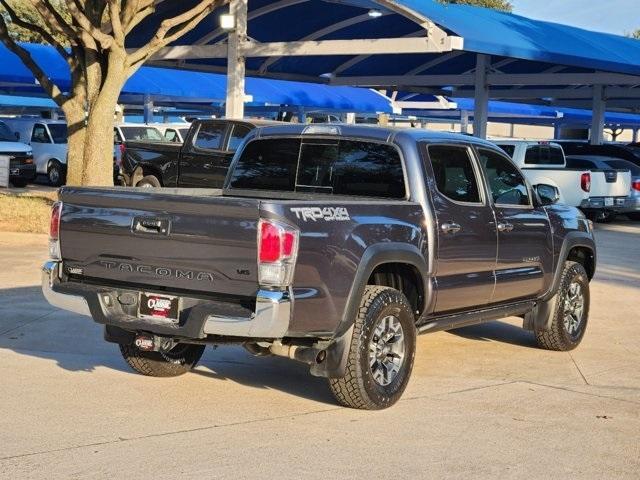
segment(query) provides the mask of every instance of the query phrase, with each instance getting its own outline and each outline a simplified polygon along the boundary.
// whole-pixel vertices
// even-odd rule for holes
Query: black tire
[[[201,345],[179,344],[167,353],[142,351],[134,345],[120,344],[120,350],[124,359],[131,368],[137,372],[146,376],[161,377],[172,377],[181,375],[193,369],[203,354],[205,346]]]
[[[49,164],[47,171],[47,176],[49,183],[53,186],[60,186],[64,184],[65,180],[65,173],[64,168],[61,163],[56,160],[52,160]]]
[[[545,349],[557,351],[569,351],[574,349],[581,343],[587,328],[589,309],[589,279],[583,266],[577,262],[567,261],[564,266],[554,306],[551,313],[552,317],[549,330],[539,330],[535,332],[538,346]],[[578,316],[574,307],[576,303],[572,297],[573,293],[572,289],[574,284],[579,285],[582,301],[582,308]],[[566,315],[571,316],[567,321]]]
[[[136,187],[149,188],[160,188],[161,186],[160,182],[159,181],[155,176],[151,175],[148,175],[144,177],[136,184]]]
[[[605,211],[600,215],[598,216],[598,220],[596,220],[600,223],[610,223],[614,221],[616,217],[616,213],[611,211]]]
[[[28,182],[26,179],[21,178],[17,178],[15,179],[11,179],[10,182],[14,187],[19,188],[25,188]]]
[[[404,294],[392,288],[377,286],[366,286],[356,318],[344,378],[329,379],[330,389],[338,402],[345,406],[358,409],[373,410],[388,408],[397,402],[403,393],[408,383],[414,362],[416,337],[415,319],[411,308]],[[376,327],[390,315],[399,321],[404,339],[403,358],[396,374],[386,386],[375,378],[373,369],[370,365],[370,342],[375,341]],[[381,351],[381,355],[393,356]],[[374,365],[379,365],[377,359]]]

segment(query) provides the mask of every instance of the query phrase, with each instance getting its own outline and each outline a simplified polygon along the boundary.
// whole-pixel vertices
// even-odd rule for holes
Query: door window
[[[213,150],[217,150],[221,149],[223,139],[225,134],[226,126],[222,124],[211,124],[203,123],[199,129],[195,141],[195,146],[199,148]]]
[[[467,147],[460,146],[430,145],[428,151],[431,162],[438,191],[449,199],[455,202],[459,202],[479,204],[482,202],[478,185],[478,179]]]
[[[170,142],[179,142],[179,137],[178,139],[177,131],[172,129],[167,129],[164,134],[165,140],[169,141]]]
[[[43,124],[35,124],[33,129],[31,141],[35,143],[51,143],[48,132]]]
[[[519,170],[505,157],[497,152],[486,149],[479,149],[478,152],[481,164],[485,172],[489,188],[495,205],[504,205],[527,206],[531,205],[529,193],[525,179]]]
[[[244,125],[234,125],[232,133],[230,137],[229,144],[227,150],[232,152],[236,151],[238,147],[245,137],[250,133],[251,129]]]

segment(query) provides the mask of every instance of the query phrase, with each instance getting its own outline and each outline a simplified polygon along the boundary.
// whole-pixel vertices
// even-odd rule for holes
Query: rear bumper
[[[28,181],[34,180],[36,176],[36,166],[33,164],[24,164],[26,165],[11,166],[9,174],[10,179],[22,179]]]
[[[625,212],[640,212],[640,195],[636,196],[628,196],[623,206],[619,211],[624,213]]]
[[[582,201],[580,208],[584,210],[604,210],[619,211],[624,207],[625,203],[629,197],[590,197]]]
[[[285,337],[289,327],[293,304],[291,291],[278,291],[258,290],[255,301],[243,304],[181,296],[182,308],[179,322],[175,323],[138,317],[137,312],[138,290],[73,282],[63,282],[60,278],[60,261],[49,261],[44,264],[42,275],[42,289],[45,297],[49,303],[59,308],[83,315],[91,316],[98,323],[117,327],[125,330],[150,332],[156,334],[182,338],[203,339],[210,335],[228,337],[279,339]]]

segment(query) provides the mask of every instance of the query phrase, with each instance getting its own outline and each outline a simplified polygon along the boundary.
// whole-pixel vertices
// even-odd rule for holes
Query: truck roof
[[[258,137],[289,135],[293,136],[300,135],[326,135],[347,137],[378,141],[390,141],[397,135],[407,136],[417,141],[425,140],[432,141],[451,141],[471,143],[496,148],[492,142],[468,135],[443,132],[414,128],[385,127],[362,124],[331,123],[325,124],[302,124],[282,123],[260,128],[257,133]]]

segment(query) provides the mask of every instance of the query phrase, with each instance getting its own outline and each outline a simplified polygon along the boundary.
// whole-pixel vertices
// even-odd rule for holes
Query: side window
[[[32,136],[31,141],[37,143],[51,143],[46,127],[42,124],[35,124],[33,128]]]
[[[236,151],[238,147],[245,137],[250,133],[251,129],[244,125],[234,125],[233,128],[232,134],[231,134],[227,150],[232,152]]]
[[[506,158],[497,152],[485,149],[479,149],[478,151],[481,163],[486,175],[489,188],[495,205],[508,205],[527,206],[531,205],[528,188],[525,179],[518,169]]]
[[[497,145],[511,158],[513,158],[515,151],[515,145],[508,145],[504,144],[506,145]]]
[[[165,141],[166,140],[170,142],[177,142],[178,138],[176,130],[171,129],[167,129],[164,134]]]
[[[204,149],[217,150],[221,148],[225,133],[226,127],[224,124],[215,124],[205,123],[200,126],[194,143],[196,147]]]
[[[481,203],[477,177],[474,170],[472,161],[467,147],[430,145],[428,151],[434,173],[436,184],[438,191],[451,200],[458,202],[475,203]]]

